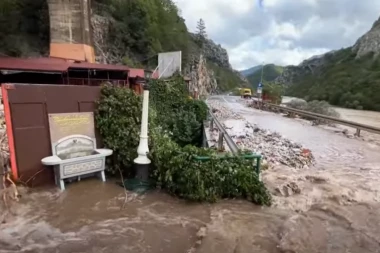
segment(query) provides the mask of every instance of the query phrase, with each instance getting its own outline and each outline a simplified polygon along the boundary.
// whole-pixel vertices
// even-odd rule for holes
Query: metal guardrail
[[[239,149],[236,144],[228,134],[222,125],[218,120],[213,114],[210,110],[209,113],[211,117],[211,120],[210,125],[212,130],[214,127],[214,122],[215,124],[219,130],[220,133],[218,142],[219,148],[223,145],[223,139],[225,140],[231,152],[235,154],[238,153]]]
[[[230,150],[234,155],[235,156],[230,156],[223,154],[219,156],[218,155],[218,159],[232,159],[237,157],[238,156],[244,159],[250,160],[254,161],[252,165],[259,178],[260,182],[261,180],[261,170],[260,172],[261,162],[262,156],[258,154],[253,153],[251,154],[239,154],[239,149],[235,142],[234,142],[225,129],[219,121],[211,111],[209,111],[210,121],[210,129],[214,129],[214,124],[215,124],[219,131],[218,148],[218,150],[223,150],[223,141],[225,140]],[[193,159],[203,162],[211,160],[211,157],[203,156],[197,156]],[[205,128],[204,126],[204,130],[205,132]]]
[[[264,104],[274,108],[292,113],[310,117],[312,118],[321,119],[343,125],[351,127],[356,128],[356,135],[360,137],[360,131],[362,130],[378,134],[380,134],[380,128],[375,127],[358,123],[350,121],[340,119],[320,114],[305,111],[277,105],[265,102],[262,103]]]

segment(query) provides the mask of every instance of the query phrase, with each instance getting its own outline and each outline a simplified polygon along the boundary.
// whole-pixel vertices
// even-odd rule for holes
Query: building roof
[[[94,69],[98,70],[119,71],[129,71],[129,68],[127,66],[102,64],[82,62],[71,62],[64,59],[54,58],[22,58],[4,57],[0,57],[0,70],[15,70],[32,71],[55,72],[66,72],[70,69]]]
[[[69,64],[68,62],[59,59],[49,58],[38,58],[28,59],[20,58],[4,57],[0,57],[0,69],[7,70],[16,70],[33,71],[56,72],[64,72],[68,70]]]

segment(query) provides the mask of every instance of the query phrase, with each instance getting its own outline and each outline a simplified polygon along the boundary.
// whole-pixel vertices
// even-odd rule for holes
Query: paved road
[[[380,156],[378,156],[380,149],[377,145],[372,144],[356,139],[350,139],[341,134],[335,133],[320,127],[311,126],[310,122],[302,120],[297,120],[284,117],[280,115],[269,112],[248,108],[243,104],[246,102],[238,97],[228,96],[214,96],[209,99],[215,99],[226,105],[243,116],[252,124],[257,124],[259,127],[278,132],[287,138],[300,143],[304,146],[312,150],[318,161],[317,165],[323,167],[341,165],[358,168],[368,166],[380,166]]]

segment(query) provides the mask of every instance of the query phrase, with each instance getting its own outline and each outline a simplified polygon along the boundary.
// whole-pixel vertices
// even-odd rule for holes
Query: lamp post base
[[[136,174],[135,178],[140,180],[143,181],[147,181],[149,180],[149,176],[150,164],[142,164],[134,163],[134,165],[133,166],[136,173]]]

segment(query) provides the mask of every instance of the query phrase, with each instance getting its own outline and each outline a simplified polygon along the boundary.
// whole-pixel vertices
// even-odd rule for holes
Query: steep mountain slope
[[[350,108],[374,110],[380,111],[380,18],[374,24],[370,31],[359,38],[353,47],[330,52],[320,56],[316,56],[304,61],[300,65],[286,67],[282,75],[277,78],[274,82],[287,86],[287,94],[293,96],[304,98],[308,100],[325,100],[332,104]]]
[[[94,35],[94,41],[97,61],[108,63],[123,63],[132,67],[156,68],[157,64],[157,53],[168,51],[182,51],[184,74],[198,77],[193,81],[196,86],[207,86],[208,91],[223,90],[238,86],[244,81],[239,74],[232,70],[229,61],[227,51],[219,45],[215,44],[212,40],[207,40],[202,47],[197,44],[193,34],[189,33],[184,20],[179,14],[179,10],[172,0],[141,0],[137,1],[121,0],[92,0],[92,23]],[[26,57],[31,56],[48,55],[49,43],[49,16],[46,0],[1,0],[0,5],[0,53],[5,55]],[[191,71],[201,71],[203,75],[191,73]],[[203,83],[199,80],[209,80],[209,83]],[[201,78],[197,78],[206,74],[207,78]],[[209,69],[209,62],[211,66],[216,66]],[[203,67],[198,67],[200,62]],[[226,77],[230,81],[225,81]]]
[[[49,18],[47,0],[0,0],[0,55],[21,56],[25,56],[46,55],[49,47]]]
[[[251,67],[251,68],[240,71],[240,74],[246,77],[249,75],[254,74],[256,71],[261,70],[262,66],[263,65],[256,65],[258,66]]]
[[[247,78],[251,85],[253,85],[255,88],[261,80],[261,74],[263,74],[263,82],[271,82],[275,80],[276,78],[280,76],[283,71],[283,67],[272,64],[267,64],[266,66],[265,64],[263,69],[261,68],[256,71],[252,74],[248,75]]]

